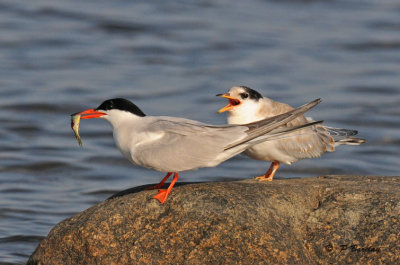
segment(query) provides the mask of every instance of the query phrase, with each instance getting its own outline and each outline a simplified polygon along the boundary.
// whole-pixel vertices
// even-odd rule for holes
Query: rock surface
[[[56,225],[38,247],[29,259],[28,264],[235,264],[400,264],[400,177],[332,176],[311,178],[275,180],[271,182],[260,182],[253,180],[192,184],[175,187],[164,206],[152,198],[157,191],[136,192],[139,188],[121,193]]]

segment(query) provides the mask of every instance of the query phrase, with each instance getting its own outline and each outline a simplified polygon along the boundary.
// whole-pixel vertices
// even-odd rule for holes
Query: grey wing
[[[312,125],[310,124],[307,125],[307,120],[304,119],[302,114],[315,106],[321,102],[321,99],[316,99],[295,109],[292,109],[286,112],[266,119],[242,125],[248,127],[247,133],[247,137],[237,142],[226,147],[228,149],[233,147],[238,146],[246,142],[250,142],[254,139],[259,138],[256,142],[264,141],[258,137],[260,137],[263,135],[265,141],[271,136],[275,133],[268,134],[279,127],[293,126],[293,128],[287,130],[281,130],[280,134],[288,134],[292,129],[296,130],[294,127],[298,126],[298,129]],[[302,121],[297,123],[296,120]]]
[[[276,141],[276,147],[287,154],[294,158],[299,159],[314,157],[318,157],[327,151],[331,152],[335,150],[334,143],[333,139],[322,125],[316,125],[309,128],[302,129],[302,130],[285,135],[285,137]]]
[[[216,127],[188,120],[183,119],[181,120],[158,120],[145,129],[149,132],[162,132],[162,136],[155,141],[143,145],[136,148],[135,152],[139,154],[136,158],[138,164],[146,167],[155,169],[159,171],[170,172],[190,170],[196,169],[202,167],[211,167],[223,162],[217,157],[224,152],[225,146],[239,139],[246,137],[245,131],[247,128],[242,126]]]

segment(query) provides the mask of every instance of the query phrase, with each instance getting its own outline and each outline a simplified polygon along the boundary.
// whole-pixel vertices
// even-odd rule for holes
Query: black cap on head
[[[249,98],[259,101],[258,100],[264,97],[258,92],[246,86],[239,86],[242,88],[249,94]]]
[[[130,101],[126,99],[120,98],[113,98],[115,99],[110,99],[105,101],[96,108],[96,110],[107,110],[116,109],[124,111],[130,112],[138,116],[142,117],[146,116],[135,104]]]

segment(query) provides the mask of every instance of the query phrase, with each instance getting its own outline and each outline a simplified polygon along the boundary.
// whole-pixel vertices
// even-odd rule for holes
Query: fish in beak
[[[71,115],[71,127],[74,132],[79,145],[80,146],[82,146],[82,143],[81,138],[79,134],[80,124],[80,120],[83,119],[98,118],[104,115],[106,115],[107,114],[93,109],[89,109],[82,112],[76,113]]]

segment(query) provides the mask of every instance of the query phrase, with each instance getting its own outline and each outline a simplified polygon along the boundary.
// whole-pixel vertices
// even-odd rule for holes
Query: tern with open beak
[[[272,162],[269,168],[265,174],[255,178],[262,181],[272,181],[274,175],[281,163],[290,164],[301,159],[319,157],[326,152],[334,152],[337,145],[359,145],[366,142],[364,139],[354,137],[358,132],[354,130],[332,128],[319,124],[303,129],[299,132],[288,134],[280,139],[266,141],[250,147],[243,153],[254,159]],[[244,124],[261,120],[271,117],[293,110],[293,108],[287,104],[275,101],[263,96],[255,90],[245,86],[237,86],[230,89],[228,93],[216,95],[228,99],[229,103],[218,111],[219,113],[228,111],[228,124]],[[287,126],[297,126],[311,122],[311,118],[300,115],[288,123]]]
[[[134,104],[128,100],[120,98],[106,100],[95,109],[91,109],[74,114],[81,115],[81,119],[102,118],[108,121],[113,129],[113,136],[117,146],[121,152],[128,160],[137,165],[167,173],[160,183],[151,188],[160,190],[154,198],[164,204],[178,178],[178,172],[205,167],[214,167],[254,145],[261,142],[270,140],[321,122],[313,122],[292,127],[281,127],[319,103],[319,99],[313,101],[298,108],[290,110],[283,114],[256,122],[244,125],[227,125],[217,126],[201,123],[197,121],[182,118],[161,116],[147,116]],[[166,181],[173,173],[174,177],[168,189],[161,189]]]

